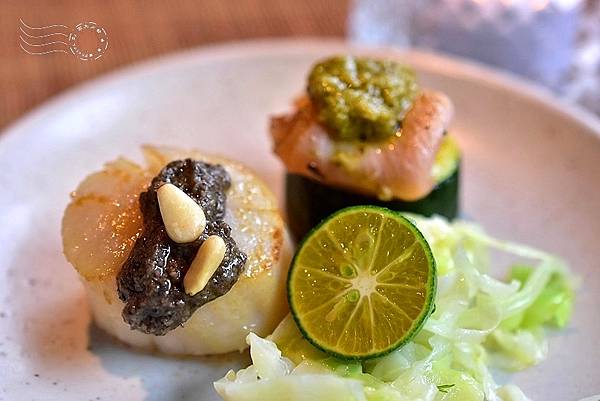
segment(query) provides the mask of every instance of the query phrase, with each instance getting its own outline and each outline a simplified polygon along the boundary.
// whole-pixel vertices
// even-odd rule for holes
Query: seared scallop
[[[87,291],[93,315],[97,325],[121,341],[136,347],[172,354],[195,355],[216,354],[245,349],[245,336],[251,331],[263,336],[271,332],[287,311],[285,296],[285,279],[291,254],[291,245],[274,196],[261,180],[240,163],[219,157],[208,156],[196,151],[147,146],[143,148],[146,167],[124,159],[118,159],[105,165],[101,171],[92,174],[83,181],[72,195],[72,199],[64,214],[62,230],[64,252],[67,259],[77,270]],[[152,179],[168,162],[188,158],[223,166],[231,178],[231,186],[227,191],[225,221],[230,227],[238,247],[248,256],[241,275],[230,291],[198,308],[185,323],[164,335],[158,336],[131,329],[123,320],[122,313],[124,305],[117,293],[117,276],[142,230],[143,224],[139,204],[139,194],[146,190]]]

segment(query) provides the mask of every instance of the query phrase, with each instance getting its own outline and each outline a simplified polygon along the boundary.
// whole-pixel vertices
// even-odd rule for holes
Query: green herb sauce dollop
[[[333,140],[371,142],[384,140],[396,134],[401,125],[402,118],[412,105],[418,91],[414,71],[393,61],[349,56],[336,56],[317,63],[309,73],[307,92],[318,113],[317,118],[327,129]]]

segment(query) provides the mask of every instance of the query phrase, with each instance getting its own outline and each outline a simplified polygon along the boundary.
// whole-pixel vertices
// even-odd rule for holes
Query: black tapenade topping
[[[152,181],[147,191],[140,194],[140,205],[143,218],[143,230],[117,277],[118,295],[125,304],[122,314],[124,319],[132,328],[149,334],[163,335],[186,322],[197,308],[227,293],[236,282],[248,257],[238,247],[231,235],[231,229],[224,221],[226,201],[226,191],[231,185],[229,175],[222,166],[187,159],[169,163]],[[171,183],[182,190],[202,207],[207,220],[206,228],[198,240],[185,244],[177,244],[169,238],[162,220],[156,192],[159,187],[166,183]],[[183,285],[183,279],[200,246],[211,235],[219,235],[227,245],[224,259],[203,290],[193,296],[186,294]]]

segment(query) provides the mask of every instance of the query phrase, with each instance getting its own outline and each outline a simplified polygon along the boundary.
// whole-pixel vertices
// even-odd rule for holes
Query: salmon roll
[[[291,112],[271,119],[270,130],[274,151],[286,167],[286,194],[288,221],[292,232],[298,240],[326,216],[344,207],[363,204],[374,204],[401,211],[408,211],[426,215],[439,214],[451,218],[457,217],[458,209],[460,152],[456,142],[447,132],[453,115],[453,104],[445,94],[418,87],[413,70],[393,61],[351,56],[336,56],[318,62],[309,73],[306,93],[297,99]]]
[[[246,349],[245,337],[251,332],[268,335],[287,312],[285,280],[291,255],[291,243],[273,195],[261,180],[240,163],[195,151],[145,146],[143,150],[145,166],[121,158],[106,164],[103,169],[85,178],[74,192],[64,214],[62,228],[64,254],[79,274],[86,290],[94,320],[98,326],[119,340],[134,347],[177,355],[204,355],[224,353]]]

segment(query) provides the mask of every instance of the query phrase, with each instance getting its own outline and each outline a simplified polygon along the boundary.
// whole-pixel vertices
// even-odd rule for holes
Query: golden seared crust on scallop
[[[97,324],[114,336],[131,345],[173,354],[201,355],[223,353],[246,348],[245,337],[250,330],[264,336],[271,331],[287,311],[285,296],[285,279],[291,254],[291,246],[274,196],[261,180],[240,163],[194,151],[146,146],[143,150],[147,168],[122,159],[106,164],[104,169],[87,177],[72,195],[72,199],[65,212],[62,229],[64,253],[67,259],[81,275],[90,299],[90,304]],[[145,190],[152,178],[171,160],[190,158],[224,166],[231,177],[232,186],[227,192],[227,206],[225,219],[232,229],[233,236],[240,249],[248,255],[248,260],[238,281],[228,293],[199,308],[185,324],[163,336],[155,336],[132,330],[124,322],[121,316],[123,304],[118,298],[116,288],[116,277],[142,229],[142,222],[138,199],[140,193]]]
[[[62,228],[63,247],[66,258],[76,269],[83,278],[89,281],[97,281],[105,277],[114,277],[126,259],[130,250],[141,231],[142,225],[142,218],[138,202],[139,194],[146,189],[152,177],[146,170],[135,164],[124,159],[118,159],[106,164],[102,171],[88,175],[71,195],[71,200],[64,214]]]

